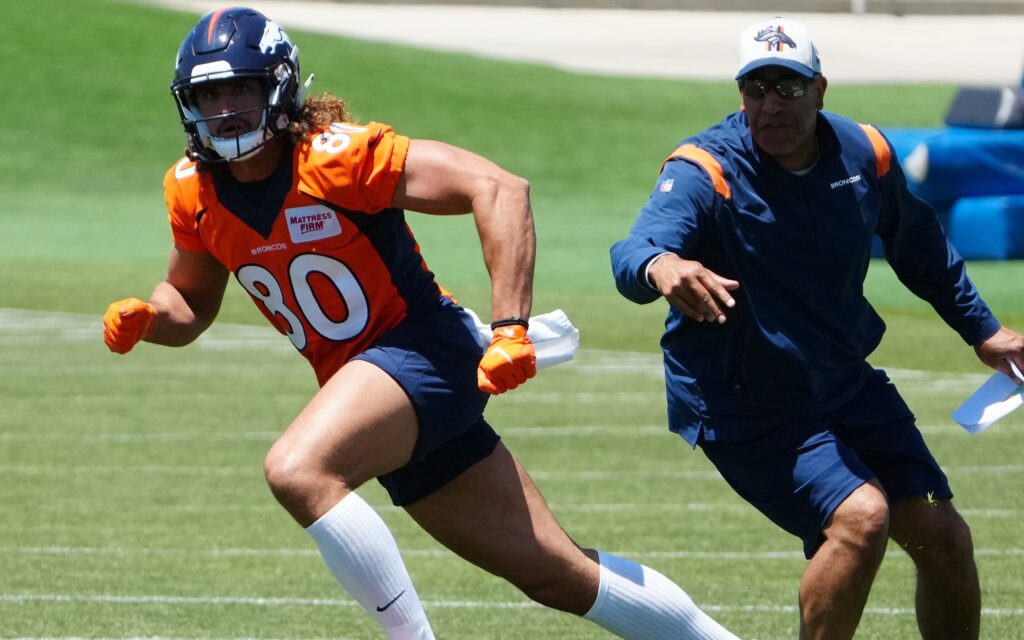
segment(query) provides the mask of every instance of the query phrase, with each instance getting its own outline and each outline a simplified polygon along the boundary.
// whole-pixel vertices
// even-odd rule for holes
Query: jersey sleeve
[[[209,252],[199,236],[196,221],[196,209],[198,186],[195,164],[184,158],[166,173],[164,180],[164,194],[174,245],[183,250],[195,252]]]
[[[315,198],[353,210],[374,213],[391,207],[397,183],[403,174],[410,138],[396,134],[388,125],[372,122],[366,125],[355,125],[347,123],[333,123],[329,129],[310,138],[300,152],[300,189]]]

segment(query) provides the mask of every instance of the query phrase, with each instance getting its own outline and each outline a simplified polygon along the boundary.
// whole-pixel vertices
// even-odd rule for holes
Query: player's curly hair
[[[348,110],[345,100],[330,93],[323,93],[318,95],[307,98],[292,120],[288,127],[288,133],[292,142],[297,143],[304,139],[312,133],[327,129],[332,122],[348,122],[351,116]]]
[[[349,122],[352,116],[348,110],[346,100],[330,93],[323,93],[318,95],[307,98],[299,108],[289,114],[291,121],[287,129],[287,139],[294,144],[298,144],[310,134],[325,130],[334,122]],[[187,146],[185,152],[187,157],[196,162],[198,172],[204,172],[210,169],[210,165],[195,156]]]

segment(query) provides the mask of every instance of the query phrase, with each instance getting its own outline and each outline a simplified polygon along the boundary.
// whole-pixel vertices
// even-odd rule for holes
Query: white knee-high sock
[[[699,609],[688,595],[679,586],[653,569],[599,550],[600,564],[600,583],[599,592],[594,604],[584,617],[622,638],[633,640],[739,640],[735,636]]]
[[[306,530],[316,543],[327,566],[341,586],[358,601],[383,628],[391,640],[433,640],[434,636],[420,601],[391,532],[376,512],[355,493],[350,493]]]

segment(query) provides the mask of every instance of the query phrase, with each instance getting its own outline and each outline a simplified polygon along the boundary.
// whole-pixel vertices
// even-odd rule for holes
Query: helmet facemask
[[[285,65],[280,65],[272,73],[253,75],[235,74],[227,78],[217,77],[213,74],[189,78],[186,88],[173,90],[192,153],[202,160],[209,162],[235,161],[249,156],[259,150],[277,134],[285,131],[290,121],[289,115],[282,104],[282,96],[290,92],[294,95],[294,76]],[[213,82],[222,83],[254,77],[261,79],[261,86],[265,97],[262,104],[254,108],[203,117],[198,107],[195,93],[205,84]],[[241,118],[248,121],[247,115],[259,111],[259,121],[254,129],[236,136],[219,137],[214,134],[222,121]],[[275,82],[271,82],[267,76],[275,76]]]

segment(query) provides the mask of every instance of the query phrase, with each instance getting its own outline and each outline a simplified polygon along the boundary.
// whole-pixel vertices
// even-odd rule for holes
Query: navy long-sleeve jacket
[[[964,261],[948,241],[932,207],[909,192],[904,175],[888,143],[877,130],[827,112],[818,112],[817,128],[822,154],[810,172],[800,177],[787,171],[755,147],[745,115],[738,111],[710,129],[685,140],[665,164],[652,195],[627,236],[610,250],[618,291],[636,303],[649,303],[661,297],[646,281],[646,264],[665,251],[699,262],[716,273],[740,282],[726,323],[694,322],[670,306],[661,344],[664,354],[670,428],[694,446],[702,432],[707,439],[742,440],[755,432],[796,419],[825,415],[854,396],[872,370],[865,360],[880,342],[885,324],[862,294],[874,234],[883,240],[886,257],[903,284],[933,307],[968,344],[975,345],[994,335],[1000,325],[967,277]]]

